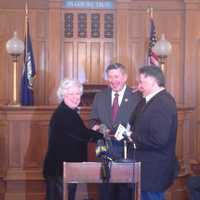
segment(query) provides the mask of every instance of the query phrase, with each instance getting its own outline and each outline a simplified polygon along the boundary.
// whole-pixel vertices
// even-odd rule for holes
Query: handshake
[[[98,132],[102,133],[105,139],[110,139],[111,135],[110,132],[112,131],[104,124],[97,124],[93,126],[92,130],[98,131]]]
[[[132,135],[132,131],[130,130],[130,126],[128,123],[126,127],[125,127],[121,124],[120,123],[114,135],[110,134],[110,129],[108,129],[108,128],[105,124],[102,124],[98,125],[94,125],[97,127],[93,130],[98,130],[99,132],[103,134],[105,139],[109,139],[114,136],[115,139],[119,141],[123,140],[124,139],[130,142],[132,142],[131,135]]]

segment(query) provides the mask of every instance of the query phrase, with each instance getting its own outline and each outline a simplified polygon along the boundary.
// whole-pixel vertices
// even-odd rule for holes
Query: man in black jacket
[[[133,114],[130,122],[132,127],[132,138],[136,149],[134,153],[137,161],[141,161],[141,180],[142,200],[164,200],[164,193],[166,190],[172,183],[177,173],[178,166],[175,154],[177,123],[177,110],[174,98],[165,90],[165,79],[161,69],[155,66],[145,66],[139,69],[139,80],[138,87],[144,96],[143,103],[138,104]]]

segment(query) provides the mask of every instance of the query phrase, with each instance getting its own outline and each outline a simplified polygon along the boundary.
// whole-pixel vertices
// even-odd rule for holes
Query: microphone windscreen
[[[107,150],[107,146],[105,144],[104,140],[101,139],[97,141],[97,144],[95,152],[97,157],[101,157],[102,155],[106,154]]]

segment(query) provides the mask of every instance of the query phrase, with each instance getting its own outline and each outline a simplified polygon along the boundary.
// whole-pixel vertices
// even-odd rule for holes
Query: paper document
[[[115,138],[119,141],[123,139],[124,139],[124,138],[123,134],[126,133],[126,129],[123,125],[119,124],[119,125],[116,132],[114,136],[115,136]]]

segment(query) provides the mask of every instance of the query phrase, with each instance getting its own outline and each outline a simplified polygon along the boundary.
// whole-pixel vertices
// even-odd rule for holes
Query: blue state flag
[[[31,39],[29,31],[29,25],[27,22],[27,31],[25,37],[25,43],[24,58],[24,62],[22,78],[21,83],[21,105],[28,106],[30,106],[34,104],[33,93],[33,80],[35,76],[36,72],[35,69],[35,65],[33,52]]]

